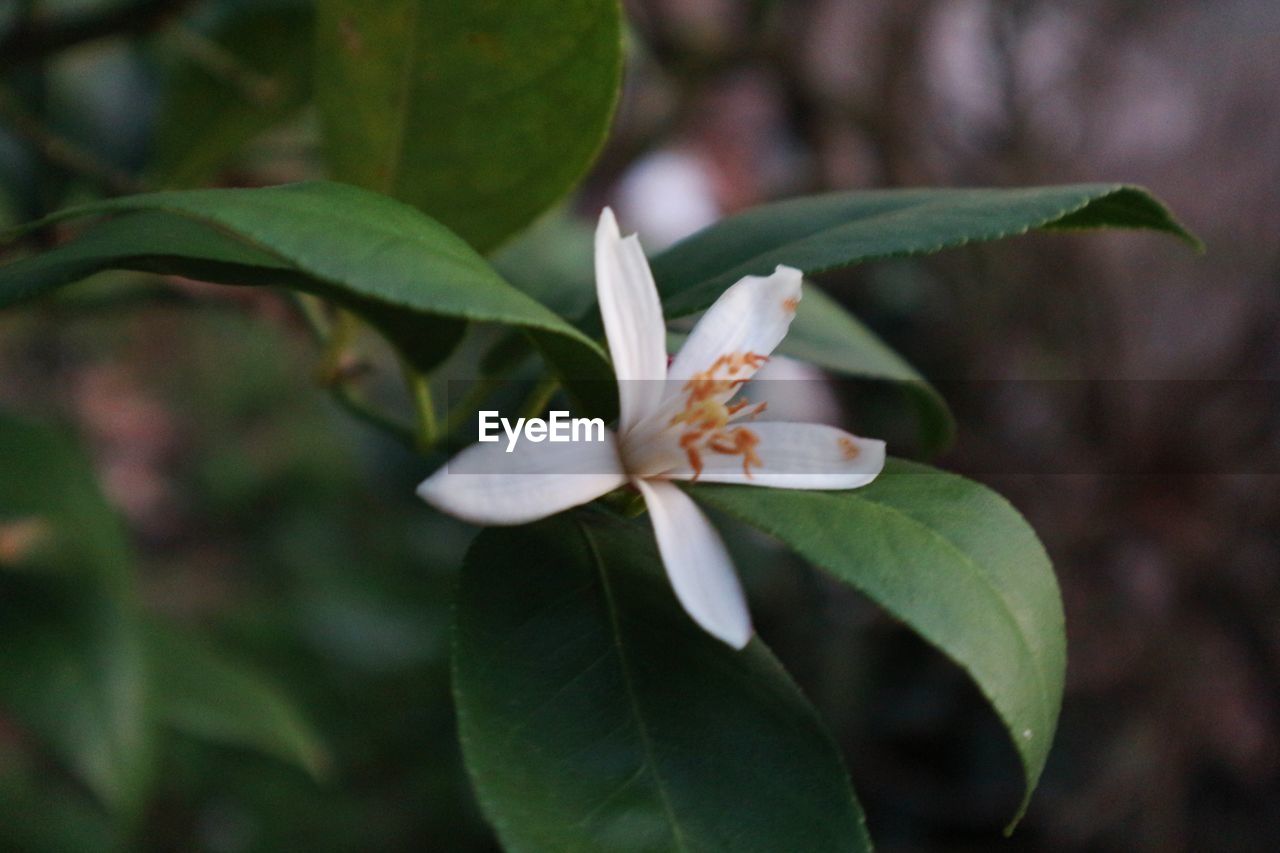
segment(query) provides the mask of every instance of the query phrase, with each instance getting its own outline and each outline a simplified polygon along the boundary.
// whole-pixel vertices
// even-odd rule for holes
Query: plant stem
[[[213,76],[225,82],[238,91],[247,102],[259,108],[269,108],[281,99],[282,93],[280,85],[276,78],[259,73],[244,63],[236,54],[197,30],[185,24],[180,24],[172,29],[171,38],[186,57]]]
[[[12,132],[32,144],[47,161],[69,172],[91,180],[111,195],[124,195],[143,191],[144,186],[130,175],[100,160],[87,150],[65,139],[46,127],[41,120],[27,111],[7,88],[0,87],[0,117]]]
[[[400,366],[417,415],[417,448],[424,452],[433,449],[440,437],[439,424],[428,378],[403,360]]]
[[[559,380],[551,377],[547,377],[539,381],[531,393],[520,413],[521,417],[530,418],[539,417],[546,409],[550,401],[560,386]]]
[[[347,372],[344,363],[358,330],[358,319],[348,312],[339,309],[328,326],[327,333],[320,338],[324,341],[324,350],[319,370],[321,381],[326,384],[337,384],[344,380]]]
[[[357,393],[341,368],[343,358],[358,327],[356,317],[342,311],[332,323],[325,313],[325,302],[308,294],[295,294],[295,301],[313,337],[323,348],[322,366],[318,373],[318,380],[338,406],[356,419],[385,433],[410,450],[419,450],[419,432],[372,406]]]
[[[294,300],[308,327],[317,343],[324,345],[328,339],[332,329],[332,325],[326,313],[326,303],[319,298],[307,293],[293,292]]]
[[[477,379],[457,403],[450,406],[445,425],[445,436],[451,436],[462,427],[465,420],[475,412],[489,395],[499,384],[498,380],[491,378]]]
[[[409,450],[418,450],[418,436],[415,430],[380,411],[358,396],[350,386],[344,383],[328,386],[329,394],[341,408],[354,418],[390,436]]]
[[[27,62],[36,61],[52,55],[64,49],[95,39],[118,35],[141,34],[158,27],[169,17],[177,14],[192,0],[137,0],[131,4],[123,6],[116,4],[104,10],[93,10],[78,14],[66,14],[41,24],[32,23],[10,31],[0,43],[0,69],[8,70]]]

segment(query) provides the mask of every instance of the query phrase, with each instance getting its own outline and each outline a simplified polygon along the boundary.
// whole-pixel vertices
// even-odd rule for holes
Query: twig
[[[524,418],[533,418],[541,416],[560,386],[559,381],[553,377],[548,377],[539,381],[526,400],[520,414]]]
[[[417,449],[424,452],[433,449],[440,437],[439,424],[428,378],[417,370],[401,357],[401,367],[403,376],[417,415]]]
[[[484,401],[500,385],[499,381],[493,378],[482,378],[474,381],[472,385],[455,404],[450,406],[445,427],[445,437],[452,436],[462,429],[468,419],[475,415]]]
[[[129,5],[65,16],[41,24],[31,23],[21,24],[13,29],[0,42],[0,71],[7,71],[20,65],[47,57],[69,47],[101,38],[118,35],[135,35],[148,32],[163,24],[165,19],[177,14],[191,0],[138,0]]]
[[[11,93],[0,87],[0,118],[9,130],[36,146],[42,156],[52,163],[75,174],[93,181],[111,195],[126,195],[142,191],[145,187],[130,175],[100,160],[87,150],[60,136],[48,128],[36,117],[23,109]]]
[[[321,368],[320,383],[338,406],[356,419],[385,433],[410,450],[419,450],[419,435],[416,430],[377,409],[361,397],[350,384],[346,371]],[[335,351],[340,361],[342,353],[334,344],[335,337],[341,337],[342,333],[335,334],[338,328],[325,317],[324,302],[307,294],[295,294],[295,301],[313,337],[325,351],[324,360],[327,364],[333,363]],[[339,315],[340,322],[348,322],[351,316],[345,313]]]
[[[330,395],[341,408],[353,417],[373,427],[395,439],[406,448],[412,451],[419,449],[417,432],[375,408],[359,397],[347,383],[340,383],[327,386]]]
[[[279,80],[270,75],[262,74],[247,66],[239,56],[190,26],[179,25],[172,29],[171,39],[187,58],[213,76],[225,82],[238,91],[243,98],[253,106],[263,109],[272,107],[281,100],[283,93]]]

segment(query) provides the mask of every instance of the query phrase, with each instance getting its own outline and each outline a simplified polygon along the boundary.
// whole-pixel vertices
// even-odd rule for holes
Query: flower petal
[[[649,266],[636,236],[621,238],[613,212],[607,206],[602,212],[595,236],[595,265],[597,294],[609,348],[619,386],[620,410],[619,431],[624,432],[655,408],[660,398],[667,367],[666,330],[658,294]]]
[[[518,442],[511,453],[506,452],[506,439],[496,443],[477,443],[462,451],[418,487],[417,494],[438,510],[475,524],[488,525],[516,525],[544,518],[594,499],[624,484],[626,480],[618,454],[615,434],[606,430],[603,442]]]
[[[666,572],[678,599],[686,611],[704,630],[736,649],[742,649],[749,641],[753,631],[745,596],[729,555],[719,535],[706,517],[687,495],[672,483],[637,479],[632,481],[644,496]]]
[[[785,336],[801,296],[802,273],[796,269],[780,265],[771,276],[747,276],[726,290],[697,323],[667,372],[667,376],[677,387],[695,375],[711,369],[721,357],[749,353],[768,357]],[[756,369],[747,364],[734,373],[734,378],[748,378]]]
[[[702,469],[697,478],[699,482],[742,484],[791,489],[840,490],[857,488],[871,483],[883,468],[885,461],[885,442],[859,437],[827,425],[778,422],[756,422],[734,427],[749,430],[759,440],[752,448],[760,463],[751,465],[749,475],[744,471],[743,456],[726,454],[703,448],[700,454]],[[687,461],[662,475],[671,479],[694,479],[694,471]]]

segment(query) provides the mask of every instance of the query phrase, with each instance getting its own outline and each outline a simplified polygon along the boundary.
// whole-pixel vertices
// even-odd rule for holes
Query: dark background
[[[958,670],[862,600],[765,546],[740,549],[759,624],[836,732],[881,850],[1269,850],[1280,834],[1280,224],[1280,6],[1266,0],[1082,0],[1075,2],[956,0],[635,0],[628,78],[614,134],[571,209],[587,221],[608,201],[653,250],[712,217],[780,197],[831,189],[1123,181],[1147,185],[1209,245],[1200,258],[1169,239],[1145,234],[1035,235],[923,259],[876,263],[819,279],[946,392],[960,419],[960,442],[938,462],[994,486],[1028,516],[1054,558],[1065,601],[1069,649],[1066,699],[1055,751],[1027,818],[1010,841],[999,835],[1019,796],[1017,763],[996,721]],[[144,831],[149,849],[490,849],[455,753],[447,683],[448,595],[466,531],[433,518],[410,497],[422,464],[336,412],[311,382],[317,358],[290,307],[278,298],[176,282],[163,298],[79,300],[0,316],[0,405],[73,423],[91,449],[102,485],[127,522],[139,552],[147,607],[214,638],[287,686],[331,745],[337,771],[325,784],[267,759],[173,737]],[[145,184],[169,68],[191,58],[173,43],[174,10],[192,16],[220,3],[154,3],[109,38],[16,51],[11,36],[21,2],[0,3],[0,128],[0,225],[28,219],[72,200]],[[83,812],[82,791],[47,785],[45,760],[0,711],[0,760],[8,792],[30,797],[29,821],[54,825]],[[318,174],[314,129],[306,111],[254,144],[217,183],[253,185]],[[562,235],[567,253],[582,253],[582,241]]]

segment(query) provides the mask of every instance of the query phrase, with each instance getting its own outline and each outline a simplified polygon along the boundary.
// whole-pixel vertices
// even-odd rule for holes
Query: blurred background
[[[722,216],[776,198],[835,189],[1123,181],[1147,185],[1210,247],[1200,258],[1166,238],[1141,234],[1040,235],[825,275],[819,281],[937,383],[957,411],[960,440],[937,463],[985,482],[1010,498],[1045,540],[1063,589],[1069,644],[1067,691],[1055,751],[1027,818],[1009,841],[998,834],[1020,796],[1017,762],[998,724],[961,672],[865,602],[766,546],[740,554],[760,627],[837,734],[880,850],[1269,851],[1280,837],[1280,126],[1280,6],[1267,0],[631,0],[628,74],[614,134],[576,197],[515,252],[573,271],[590,262],[583,226],[608,202],[653,251]],[[448,684],[449,595],[468,530],[432,516],[411,497],[424,463],[340,412],[315,384],[320,358],[290,303],[275,295],[118,274],[37,307],[0,314],[0,408],[24,419],[60,423],[84,446],[98,484],[126,529],[131,593],[150,620],[211,656],[298,740],[282,758],[209,713],[172,712],[148,738],[158,769],[145,781],[124,781],[75,738],[93,727],[55,702],[46,733],[16,713],[42,701],[33,681],[72,672],[71,652],[49,645],[48,667],[13,663],[22,644],[23,554],[40,533],[19,516],[0,518],[0,849],[98,850],[123,833],[148,850],[495,850],[468,790],[455,742]],[[0,4],[0,229],[82,199],[165,185],[261,185],[322,175],[310,98],[308,4],[212,0],[3,0]],[[53,476],[72,450],[18,443],[5,460],[34,460],[0,472],[1,497]],[[256,126],[218,139],[205,120],[236,97],[261,108]],[[876,403],[834,384],[827,390],[858,423]],[[94,666],[113,671],[112,646],[97,646]],[[123,823],[102,801],[132,801]]]

